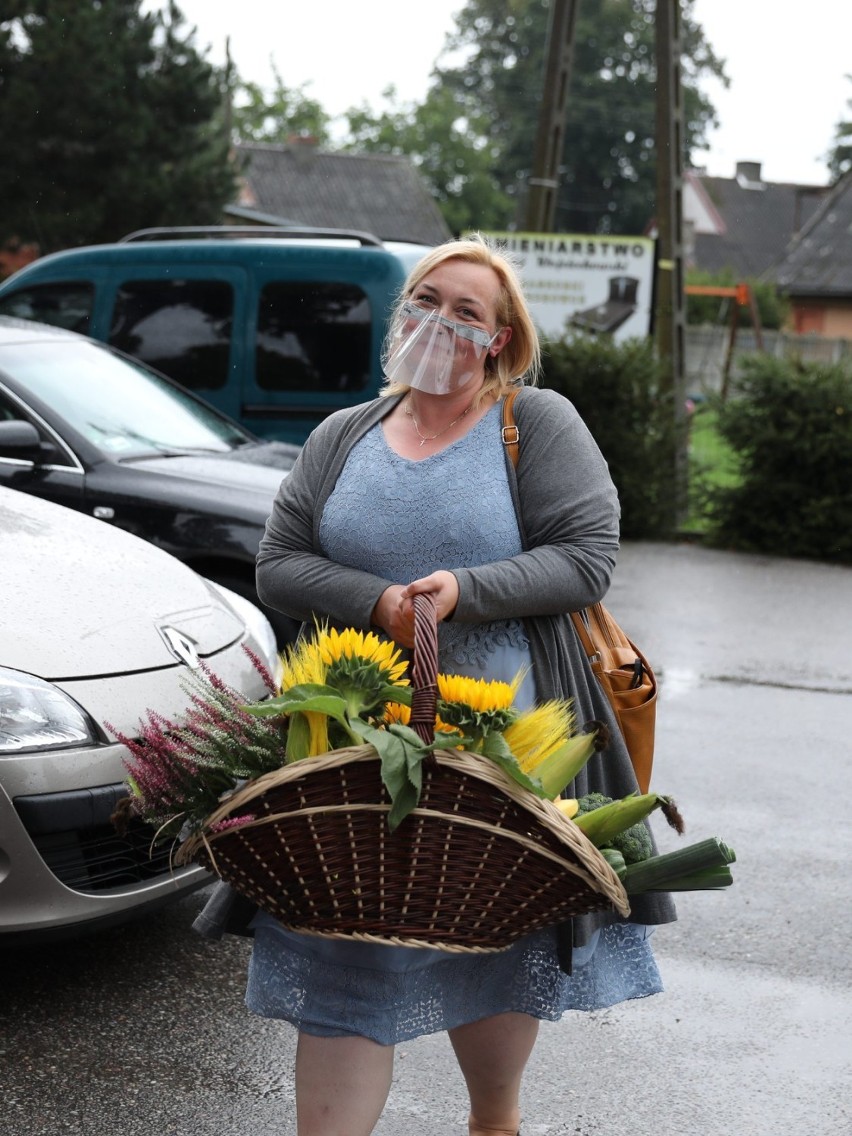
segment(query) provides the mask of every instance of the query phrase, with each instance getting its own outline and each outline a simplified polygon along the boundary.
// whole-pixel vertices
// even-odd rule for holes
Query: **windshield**
[[[13,343],[0,348],[0,364],[6,373],[62,416],[73,428],[100,449],[118,458],[135,458],[173,452],[227,452],[252,440],[249,434],[214,410],[174,387],[141,364],[124,359],[95,344],[71,339],[64,341]]]

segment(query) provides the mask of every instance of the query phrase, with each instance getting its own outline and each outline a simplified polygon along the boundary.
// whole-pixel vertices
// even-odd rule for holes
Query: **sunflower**
[[[337,664],[347,661],[355,661],[375,666],[385,684],[408,684],[402,681],[407,667],[407,661],[400,662],[401,650],[391,641],[382,640],[373,632],[366,633],[349,628],[339,632],[334,628],[321,631],[318,641],[320,656],[331,672]]]
[[[410,716],[411,712],[410,707],[398,702],[389,702],[385,704],[384,725],[391,725],[395,724],[404,725],[408,725],[410,721]]]
[[[375,633],[358,631],[350,628],[340,631],[333,629],[322,629],[318,637],[318,650],[326,669],[325,683],[343,696],[347,704],[347,712],[353,717],[374,714],[392,695],[392,688],[410,685],[404,677],[408,662],[400,660],[401,651],[393,642],[380,639]]]
[[[439,674],[437,679],[440,719],[448,726],[457,728],[472,739],[473,748],[490,733],[503,731],[518,714],[513,705],[515,696],[525,673],[520,670],[511,683],[494,680],[477,679],[467,676]]]

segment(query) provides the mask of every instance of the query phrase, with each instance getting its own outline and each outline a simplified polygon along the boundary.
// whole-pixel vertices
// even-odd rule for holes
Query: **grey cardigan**
[[[521,450],[516,472],[507,452],[506,465],[524,550],[517,556],[477,567],[456,569],[460,597],[452,620],[477,623],[514,617],[523,619],[531,650],[538,698],[571,697],[578,722],[600,719],[610,726],[610,744],[593,758],[574,784],[575,796],[595,790],[617,798],[637,789],[632,767],[610,707],[588,664],[568,614],[605,597],[618,550],[618,498],[600,451],[571,403],[555,391],[523,388],[514,404]],[[312,622],[315,615],[339,625],[368,629],[374,606],[390,581],[327,560],[318,540],[323,509],[353,445],[396,406],[397,399],[382,398],[331,415],[312,433],[277,495],[257,559],[257,588],[263,602],[301,621]],[[654,893],[634,899],[630,920],[646,924],[666,923],[676,918],[669,895]],[[228,897],[220,887],[196,922],[196,930],[214,937],[233,927]],[[585,943],[594,929],[619,917],[605,913],[573,920],[573,944]]]

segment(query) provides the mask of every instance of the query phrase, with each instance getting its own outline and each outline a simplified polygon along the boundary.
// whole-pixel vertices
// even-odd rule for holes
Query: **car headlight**
[[[258,649],[258,653],[277,683],[281,679],[282,665],[275,634],[271,625],[261,610],[247,599],[215,581],[208,580],[209,584],[222,594],[227,602],[232,606],[245,624]]]
[[[97,744],[99,740],[96,727],[89,715],[68,695],[53,684],[24,672],[0,667],[0,756],[81,745]]]

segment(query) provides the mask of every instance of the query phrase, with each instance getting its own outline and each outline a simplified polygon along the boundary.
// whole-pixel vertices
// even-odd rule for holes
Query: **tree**
[[[835,180],[852,170],[852,121],[842,120],[836,125],[834,144],[828,156],[828,167],[830,176]],[[848,99],[846,106],[852,112],[852,99]],[[845,77],[852,82],[852,74]]]
[[[349,133],[345,148],[354,151],[382,152],[408,156],[418,168],[436,199],[449,228],[456,233],[468,227],[500,228],[512,208],[511,201],[493,174],[493,157],[484,139],[487,135],[486,124],[478,118],[472,122],[460,116],[455,97],[441,86],[433,86],[422,105],[396,103],[394,87],[383,92],[391,108],[377,115],[364,106],[346,111]]]
[[[519,219],[533,154],[544,69],[549,5],[546,0],[469,0],[456,17],[457,30],[448,38],[444,54],[452,62],[436,66],[428,96],[419,111],[433,123],[435,138],[451,139],[464,160],[461,168],[451,162],[430,162],[415,128],[392,134],[393,113],[373,118],[374,140],[366,142],[363,118],[357,140],[365,145],[408,153],[419,165],[444,209],[453,202],[452,228],[507,227]],[[587,0],[579,6],[557,220],[558,230],[585,232],[641,232],[655,213],[655,114],[654,17],[656,0]],[[693,0],[684,0],[682,23],[685,163],[715,120],[712,105],[697,89],[697,80],[707,72],[725,80],[723,68],[690,15]],[[466,189],[474,174],[492,182],[487,201],[500,215],[482,214],[480,201],[468,201]],[[463,194],[452,191],[461,179]]]
[[[141,14],[141,0],[7,0],[0,28],[0,137],[7,160],[0,164],[0,235],[38,241],[43,251],[92,242],[114,240],[130,230],[145,226],[217,222],[236,185],[222,116],[223,94],[219,73],[199,55],[177,5],[171,0],[162,13]]]
[[[232,116],[234,140],[240,142],[281,143],[294,134],[309,135],[324,145],[330,141],[330,117],[319,104],[305,93],[306,83],[294,88],[287,88],[273,62],[274,87],[270,93],[254,82],[237,82],[234,94]]]

